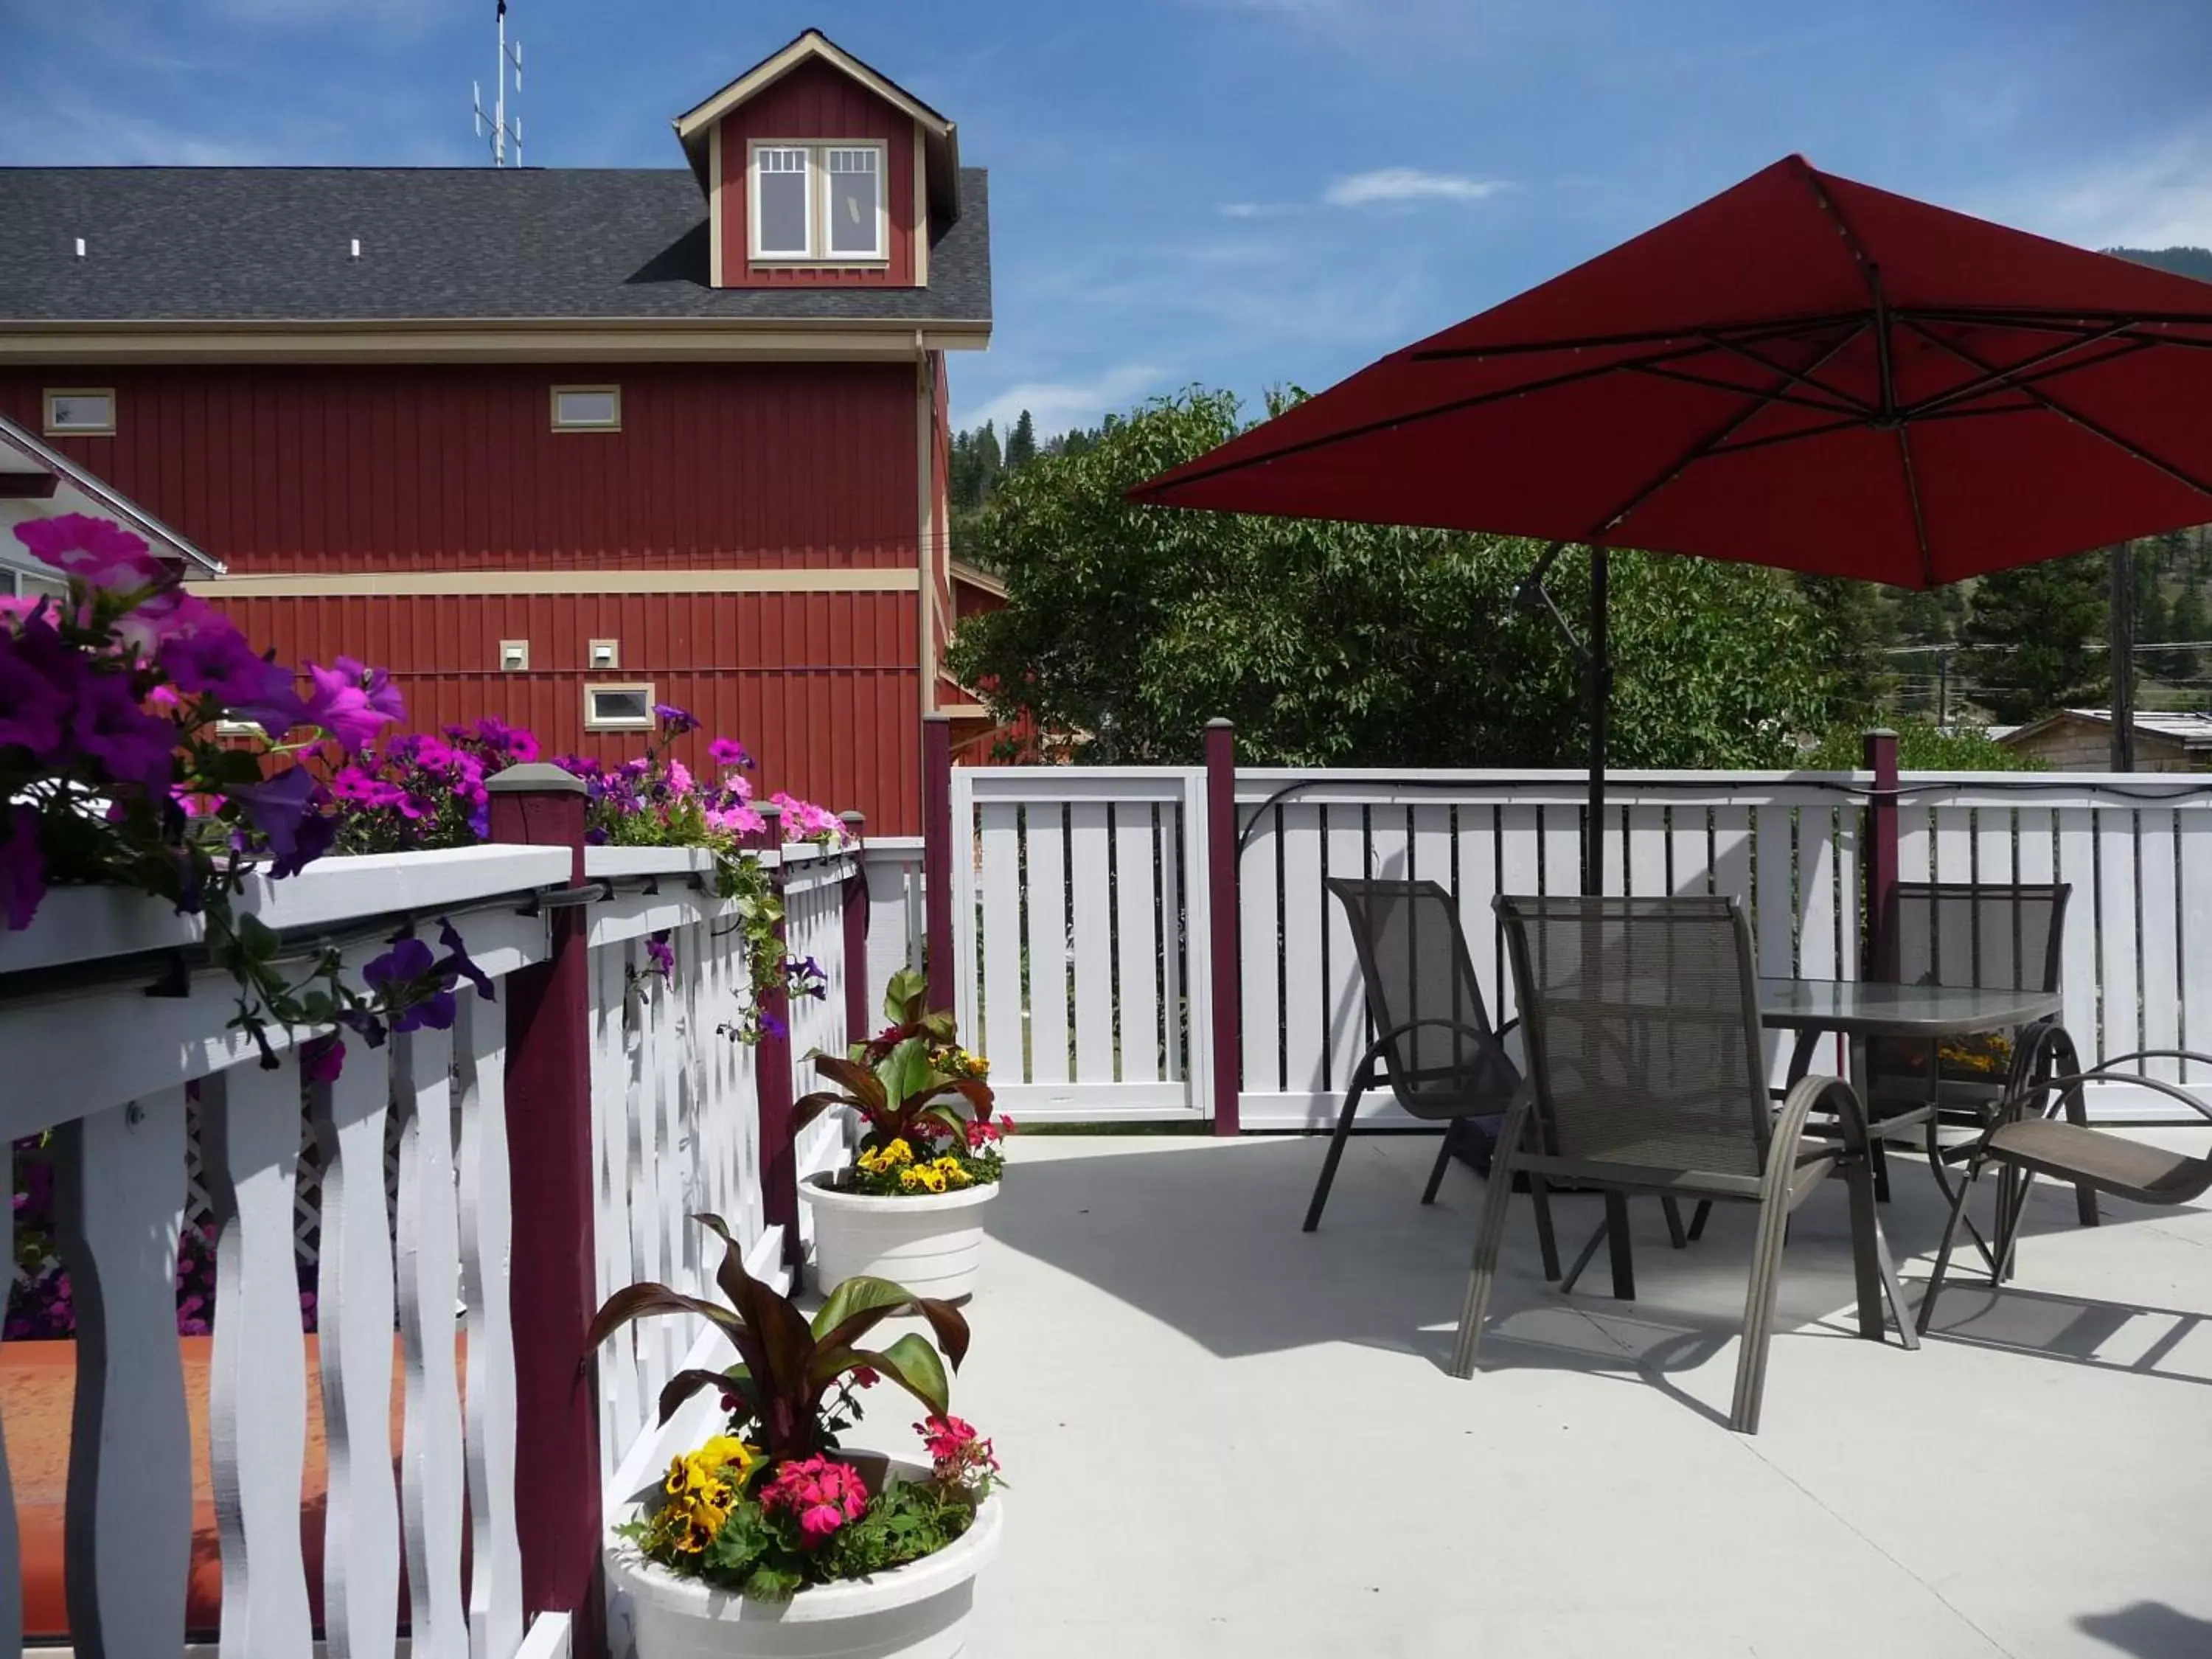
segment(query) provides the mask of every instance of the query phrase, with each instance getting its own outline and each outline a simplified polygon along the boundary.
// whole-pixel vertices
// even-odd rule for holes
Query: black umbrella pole
[[[1589,792],[1582,888],[1584,895],[1596,896],[1603,890],[1604,876],[1607,743],[1612,678],[1608,637],[1607,553],[1604,548],[1594,546],[1591,550],[1589,631],[1587,668],[1589,720]]]

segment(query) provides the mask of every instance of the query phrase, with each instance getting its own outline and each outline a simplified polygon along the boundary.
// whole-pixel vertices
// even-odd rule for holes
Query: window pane
[[[107,393],[58,393],[50,398],[49,424],[54,430],[76,429],[105,431],[112,428],[112,398]]]
[[[610,427],[618,423],[618,394],[612,389],[561,390],[556,393],[556,421],[561,426]]]
[[[757,207],[759,251],[769,254],[804,255],[809,252],[806,151],[798,149],[763,149],[757,153]]]
[[[652,723],[650,688],[642,687],[591,688],[590,691],[589,721],[592,725],[649,726]]]
[[[878,152],[872,149],[831,149],[828,155],[830,196],[830,252],[834,254],[866,257],[880,256],[878,212],[879,191]]]

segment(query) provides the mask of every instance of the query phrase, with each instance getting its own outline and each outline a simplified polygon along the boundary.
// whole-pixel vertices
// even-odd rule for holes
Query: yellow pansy
[[[884,1147],[861,1153],[858,1160],[860,1168],[868,1173],[881,1174],[912,1164],[913,1150],[903,1138],[895,1139]]]

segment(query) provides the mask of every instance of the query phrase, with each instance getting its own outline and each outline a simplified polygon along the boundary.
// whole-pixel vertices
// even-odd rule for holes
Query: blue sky
[[[1048,432],[1187,383],[1323,387],[1375,356],[1557,272],[1795,149],[1832,170],[2087,245],[2212,243],[2212,3],[2189,0],[1112,0],[989,4],[970,0],[851,0],[801,7],[767,0],[511,0],[528,68],[522,105],[532,164],[678,165],[668,118],[811,23],[957,119],[966,161],[992,168],[998,330],[990,352],[955,360],[955,414],[963,423],[1030,406]],[[492,0],[0,0],[0,163],[282,162],[476,164],[468,88],[492,64]]]

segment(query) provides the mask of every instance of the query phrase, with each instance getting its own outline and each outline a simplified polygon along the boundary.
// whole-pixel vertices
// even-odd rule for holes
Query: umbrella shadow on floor
[[[1417,1202],[1434,1138],[1372,1135],[1351,1142],[1319,1231],[1305,1235],[1298,1225],[1327,1143],[1319,1137],[1256,1138],[1237,1143],[1186,1142],[1173,1151],[1103,1151],[1019,1161],[989,1222],[995,1243],[1059,1268],[1176,1329],[1218,1356],[1236,1358],[1330,1343],[1352,1343],[1417,1355],[1441,1370],[1449,1360],[1485,1188],[1479,1176],[1454,1165],[1434,1206]],[[1750,1253],[1749,1210],[1723,1206],[1705,1239],[1685,1252],[1670,1250],[1656,1203],[1631,1205],[1640,1300],[1614,1302],[1601,1258],[1571,1297],[1542,1279],[1528,1200],[1517,1197],[1480,1355],[1482,1371],[1532,1368],[1582,1370],[1659,1387],[1710,1418],[1722,1415],[1669,1380],[1710,1364],[1740,1334]],[[1837,1239],[1844,1195],[1808,1206],[1820,1213],[1786,1264],[1778,1331],[1846,1336],[1852,1292],[1847,1254]],[[1598,1199],[1578,1194],[1554,1200],[1562,1249],[1571,1252],[1599,1219]]]
[[[2212,1621],[2197,1618],[2160,1601],[2139,1601],[2113,1612],[2082,1615],[2075,1621],[2079,1629],[2132,1659],[2197,1659],[2212,1651]]]

